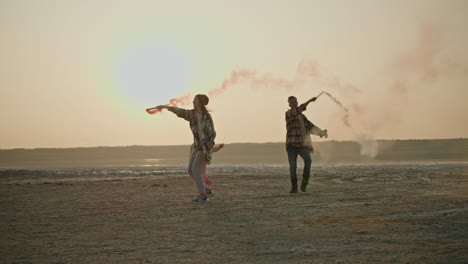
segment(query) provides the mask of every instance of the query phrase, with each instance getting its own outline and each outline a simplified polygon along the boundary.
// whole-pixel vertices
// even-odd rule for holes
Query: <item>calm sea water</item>
[[[169,166],[163,165],[134,165],[122,167],[110,166],[88,167],[42,168],[0,168],[0,183],[31,181],[54,181],[99,180],[119,180],[133,178],[154,178],[183,177],[188,175],[186,165]],[[420,162],[416,163],[398,163],[364,164],[337,164],[317,165],[313,164],[312,169],[312,174],[323,174],[334,175],[342,173],[345,174],[358,174],[365,177],[366,176],[378,177],[380,175],[403,175],[408,176],[415,175],[419,176],[427,174],[449,175],[454,174],[468,175],[468,162],[459,162],[429,163]],[[227,165],[212,165],[208,166],[208,173],[211,175],[219,174],[236,176],[237,175],[254,175],[258,174],[269,175],[275,175],[284,174],[285,176],[289,175],[289,168],[286,164],[270,165]],[[302,169],[302,165],[299,161],[298,172],[300,176]]]

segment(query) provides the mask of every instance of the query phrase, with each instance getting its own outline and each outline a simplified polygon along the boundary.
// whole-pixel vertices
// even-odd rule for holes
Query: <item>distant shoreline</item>
[[[106,148],[119,148],[142,147],[190,147],[191,144],[179,144],[177,145],[130,145],[108,146],[90,146],[68,147],[39,147],[29,148],[25,147],[5,148],[0,148],[0,153],[1,151],[22,150],[54,150],[77,149],[83,149]],[[411,141],[435,141],[458,140],[468,140],[468,138],[436,138],[434,139],[379,139],[369,140],[367,141],[384,142],[388,142]],[[252,145],[275,144],[284,144],[284,142],[234,142],[232,143],[224,143],[227,145]],[[353,143],[358,141],[348,140],[324,140],[326,141],[314,142],[314,144],[321,144],[326,142],[345,143]]]
[[[151,165],[160,163],[164,165],[178,165],[187,163],[189,152],[189,145],[175,145],[173,146],[137,146],[103,147],[57,148],[19,149],[0,150],[0,166],[104,166]],[[425,161],[461,162],[468,161],[468,139],[432,139],[402,140],[380,140],[363,142],[343,141],[326,141],[314,143],[315,151],[312,156],[314,163],[345,163],[402,162]],[[284,143],[278,142],[276,143],[238,143],[226,144],[225,148],[214,155],[213,164],[286,164],[287,160]]]

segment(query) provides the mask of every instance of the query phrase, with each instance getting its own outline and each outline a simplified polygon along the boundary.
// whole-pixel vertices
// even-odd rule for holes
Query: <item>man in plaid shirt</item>
[[[301,191],[305,193],[309,178],[312,160],[310,154],[313,149],[309,134],[313,134],[322,137],[328,137],[327,130],[322,130],[309,121],[306,116],[302,113],[310,102],[314,102],[317,98],[315,97],[304,103],[299,106],[298,105],[297,97],[291,96],[288,99],[290,109],[286,112],[285,116],[287,132],[286,137],[286,147],[288,155],[288,159],[290,168],[290,173],[292,188],[290,193],[297,193],[298,189],[296,172],[297,166],[297,156],[300,155],[304,162],[304,168],[301,186]]]

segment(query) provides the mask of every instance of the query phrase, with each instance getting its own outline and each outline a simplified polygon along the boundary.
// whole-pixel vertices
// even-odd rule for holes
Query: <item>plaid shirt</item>
[[[198,120],[195,114],[195,109],[188,110],[176,107],[171,107],[167,109],[174,113],[179,117],[189,121],[190,127],[194,137],[194,143],[193,147],[197,150],[200,150],[204,145],[206,148],[209,142],[213,147],[215,144],[214,140],[216,136],[216,132],[214,128],[214,124],[211,116],[209,113],[203,114],[201,123],[203,136],[203,142],[200,142],[200,139],[198,127]]]
[[[303,141],[300,128],[298,117],[300,115],[303,117],[305,128],[307,132],[311,131],[315,125],[306,118],[306,116],[301,113],[298,108],[287,110],[285,116],[287,133],[286,136],[286,146],[303,147]]]

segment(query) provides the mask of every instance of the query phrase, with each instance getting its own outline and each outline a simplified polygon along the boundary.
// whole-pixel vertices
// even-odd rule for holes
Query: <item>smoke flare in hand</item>
[[[150,108],[146,109],[146,111],[148,114],[152,114],[153,115],[158,113],[162,111],[162,109],[159,109],[155,107],[156,108]]]
[[[343,122],[346,126],[352,129],[355,136],[357,142],[361,147],[361,152],[360,150],[361,155],[367,156],[371,158],[375,158],[378,153],[379,146],[377,141],[373,140],[365,133],[360,132],[356,132],[351,125],[349,121],[350,116],[349,112],[350,112],[348,108],[343,105],[340,101],[329,93],[324,91],[315,97],[318,98],[324,94],[328,96],[336,104],[344,111]]]
[[[346,126],[351,127],[351,125],[349,121],[349,109],[344,106],[343,105],[341,102],[329,93],[324,91],[323,91],[315,98],[319,98],[322,94],[324,94],[331,98],[333,102],[339,106],[345,113],[344,118],[343,116],[343,121]]]
[[[192,97],[192,95],[188,94],[185,95],[180,97],[178,97],[168,100],[170,101],[166,104],[164,105],[169,106],[180,107],[187,106],[190,104]],[[153,115],[162,112],[163,109],[161,109],[157,107],[152,107],[154,108],[150,108],[146,109],[146,112]]]

